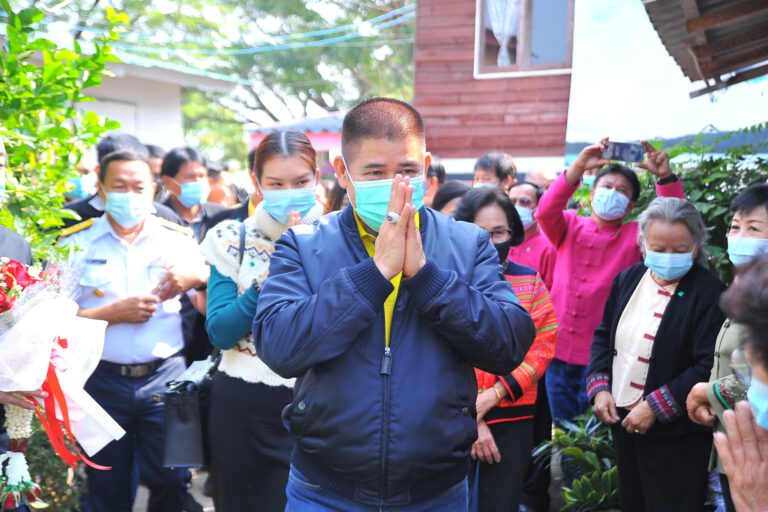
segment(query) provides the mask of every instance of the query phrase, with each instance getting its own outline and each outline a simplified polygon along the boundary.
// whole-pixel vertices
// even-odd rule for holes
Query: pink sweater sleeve
[[[570,198],[578,187],[569,183],[566,178],[564,171],[543,195],[538,205],[535,215],[541,229],[545,235],[556,248],[561,244],[565,237],[568,225],[567,218],[564,211]]]
[[[673,197],[677,198],[686,199],[686,195],[681,181],[678,176],[678,179],[671,183],[666,184],[662,184],[656,183],[656,189],[657,197]]]

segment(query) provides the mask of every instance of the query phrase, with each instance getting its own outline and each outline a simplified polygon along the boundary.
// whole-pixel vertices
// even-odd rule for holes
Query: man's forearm
[[[99,306],[92,308],[78,308],[77,316],[90,319],[107,321],[110,325],[118,322],[114,314],[114,309],[111,304]]]

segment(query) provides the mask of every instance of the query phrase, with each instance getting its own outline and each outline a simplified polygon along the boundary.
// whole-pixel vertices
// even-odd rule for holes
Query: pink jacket
[[[559,326],[555,358],[571,364],[587,366],[594,332],[600,321],[613,279],[617,274],[642,260],[638,244],[638,222],[630,222],[617,227],[599,228],[591,218],[579,216],[575,210],[564,210],[569,199],[578,187],[569,183],[563,172],[542,197],[535,215],[543,232],[556,248],[557,256],[553,283],[550,293]],[[656,186],[657,196],[686,198],[681,182],[677,180],[672,183]]]
[[[511,248],[507,258],[519,264],[531,267],[539,272],[545,285],[549,291],[552,287],[556,260],[556,249],[542,233],[540,229],[521,244]]]

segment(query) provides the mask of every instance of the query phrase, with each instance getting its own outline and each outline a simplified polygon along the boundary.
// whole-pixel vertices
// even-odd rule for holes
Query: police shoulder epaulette
[[[160,217],[157,217],[163,227],[170,230],[175,231],[189,237],[193,237],[194,233],[192,229],[188,227],[183,226]]]
[[[95,222],[98,218],[90,218],[77,224],[71,226],[67,228],[62,229],[59,234],[60,238],[64,238],[84,230],[91,227]]]

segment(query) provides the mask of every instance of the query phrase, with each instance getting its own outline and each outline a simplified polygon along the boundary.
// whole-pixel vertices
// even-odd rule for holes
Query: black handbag
[[[203,432],[201,422],[201,396],[209,386],[220,360],[220,355],[216,358],[193,362],[177,379],[167,384],[168,390],[161,396],[156,394],[155,398],[164,402],[164,437],[163,466],[169,468],[192,467],[202,467],[205,461],[203,445]]]
[[[209,357],[201,361],[195,361],[175,380],[167,384],[168,388],[164,395],[155,395],[155,399],[164,402],[164,441],[163,466],[169,468],[192,467],[204,467],[207,458],[204,450],[203,435],[204,429],[201,421],[207,421],[207,413],[210,408],[210,397],[213,377],[221,360],[221,351],[214,358]],[[239,260],[242,265],[245,245],[245,226],[241,222],[239,236]]]

